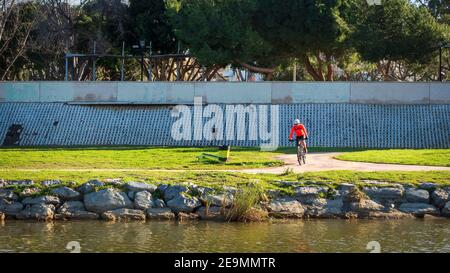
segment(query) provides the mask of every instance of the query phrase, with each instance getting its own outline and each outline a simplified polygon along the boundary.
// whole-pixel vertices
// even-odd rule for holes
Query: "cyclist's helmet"
[[[300,120],[298,119],[297,119],[294,121],[294,125],[296,125],[300,124]]]

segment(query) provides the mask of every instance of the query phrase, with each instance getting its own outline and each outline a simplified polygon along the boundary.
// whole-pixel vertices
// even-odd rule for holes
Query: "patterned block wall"
[[[0,145],[4,142],[9,128],[13,125],[20,125],[22,129],[18,145],[23,146],[58,145],[152,145],[179,146],[206,146],[226,143],[235,146],[260,146],[261,140],[249,140],[249,128],[246,129],[246,136],[244,140],[223,140],[209,141],[205,139],[195,141],[187,140],[177,141],[171,137],[171,127],[177,119],[171,116],[171,106],[108,106],[74,105],[59,103],[0,103]],[[299,117],[309,130],[310,138],[310,146],[323,147],[407,148],[450,148],[450,105],[372,105],[350,104],[293,104],[289,105],[279,105],[279,134],[280,146],[290,146],[288,139],[289,130],[294,119]],[[267,115],[258,118],[257,122],[252,122],[250,126],[266,125],[272,122]],[[260,112],[262,107],[258,105],[255,112]],[[226,112],[224,104],[219,106]],[[247,114],[244,119],[248,122],[249,118]],[[208,118],[203,118],[203,123],[207,122]],[[192,115],[198,121],[200,117]],[[194,121],[191,125],[194,132]]]

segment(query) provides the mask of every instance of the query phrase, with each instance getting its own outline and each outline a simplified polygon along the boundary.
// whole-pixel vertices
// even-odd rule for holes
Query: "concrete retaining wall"
[[[0,86],[0,102],[64,102],[92,104],[192,104],[195,97],[202,96],[205,103],[270,104],[329,103],[374,104],[450,104],[450,83],[434,83],[356,82],[337,82],[331,83],[309,82],[261,82],[253,83],[231,82],[154,82],[150,83],[124,82],[2,82]]]
[[[136,145],[193,146],[214,146],[226,143],[235,146],[257,146],[268,142],[261,139],[261,131],[257,132],[258,138],[252,139],[249,132],[252,126],[262,125],[266,126],[270,119],[264,114],[260,115],[262,110],[266,105],[255,106],[257,120],[250,122],[249,115],[244,116],[245,124],[236,129],[235,137],[239,128],[244,129],[245,133],[243,139],[236,138],[210,141],[205,138],[197,140],[175,140],[171,134],[172,126],[177,119],[171,115],[172,106],[148,106],[74,105],[62,103],[0,103],[0,146],[4,142],[9,128],[22,127],[17,144],[21,146],[55,145]],[[373,105],[351,104],[285,104],[279,106],[279,123],[277,136],[280,146],[293,146],[288,141],[289,132],[294,118],[298,118],[308,127],[310,138],[309,145],[319,147],[405,148],[450,148],[450,105]],[[209,119],[192,115],[192,136],[195,131],[195,122],[200,122],[200,128],[204,128]],[[226,105],[218,105],[225,113]],[[243,114],[244,109],[240,108],[237,114]],[[192,112],[193,106],[187,106]]]

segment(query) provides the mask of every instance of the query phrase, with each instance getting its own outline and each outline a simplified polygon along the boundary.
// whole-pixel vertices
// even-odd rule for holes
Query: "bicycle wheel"
[[[298,147],[297,145],[297,159],[300,166],[301,166],[303,161],[302,158],[302,148],[300,144]]]

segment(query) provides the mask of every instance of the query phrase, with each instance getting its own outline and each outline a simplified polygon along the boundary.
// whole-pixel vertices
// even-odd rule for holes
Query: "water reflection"
[[[367,252],[366,246],[369,241],[379,241],[383,252],[450,252],[450,221],[443,219],[429,220],[410,219],[393,221],[339,220],[276,221],[260,223],[247,223],[185,222],[144,222],[114,223],[99,221],[37,223],[20,221],[6,221],[0,224],[0,252],[66,252],[66,244],[71,241],[80,241],[82,252]]]

